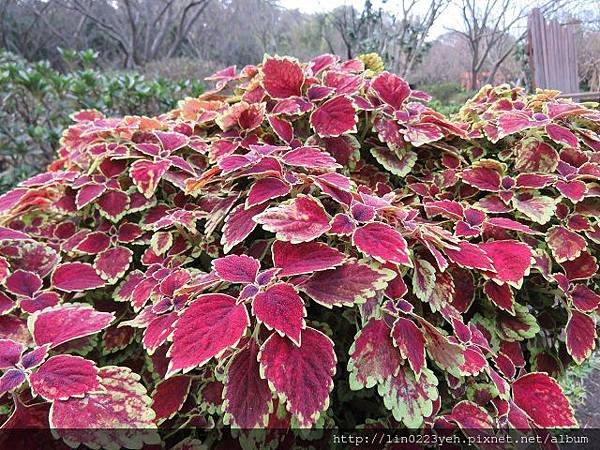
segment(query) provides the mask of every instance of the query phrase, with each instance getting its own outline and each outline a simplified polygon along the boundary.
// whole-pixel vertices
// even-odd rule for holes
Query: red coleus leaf
[[[418,428],[422,425],[424,418],[431,416],[433,413],[433,402],[437,400],[439,396],[437,388],[438,381],[433,372],[426,368],[423,369],[421,376],[417,379],[412,371],[405,365],[399,367],[397,375],[387,379],[384,383],[379,385],[378,390],[379,394],[383,397],[384,405],[391,410],[395,420],[399,422],[403,422],[405,426],[412,429]]]
[[[342,305],[351,306],[357,303],[361,303],[375,295],[377,291],[385,289],[388,281],[395,277],[395,273],[389,269],[377,270],[367,265],[356,262],[350,262],[333,269],[317,272],[306,281],[298,286],[300,290],[304,292],[318,303],[329,308]]]
[[[85,185],[78,190],[75,201],[77,209],[80,209],[86,206],[95,200],[106,191],[107,187],[103,184],[97,184],[93,183]]]
[[[538,195],[534,195],[527,193],[513,197],[512,202],[515,208],[529,219],[542,225],[548,222],[552,217],[556,211],[557,199],[546,196]]]
[[[106,233],[102,232],[92,232],[88,234],[77,244],[76,249],[82,252],[90,254],[97,254],[107,249],[110,245],[110,237]]]
[[[162,145],[163,149],[170,151],[170,152],[176,150],[185,146],[188,144],[189,140],[188,136],[185,135],[178,132],[171,131],[167,132],[159,131],[155,131],[154,133]]]
[[[389,262],[411,266],[412,264],[408,254],[408,246],[406,241],[403,236],[389,225],[379,222],[374,222],[365,225],[357,229],[354,233],[352,239],[353,244],[363,253],[376,259],[382,262]]]
[[[559,161],[559,156],[557,151],[552,147],[542,141],[534,140],[532,141],[526,141],[517,147],[517,156],[515,165],[515,169],[522,172],[537,172],[550,173],[555,171]]]
[[[311,147],[298,147],[288,152],[282,156],[283,162],[288,165],[308,168],[325,169],[333,169],[341,167],[329,153],[321,151],[317,148]]]
[[[336,249],[331,247],[324,243],[312,242],[296,244],[292,244],[284,241],[274,241],[272,248],[272,255],[274,267],[281,269],[278,273],[280,277],[304,274],[309,274],[315,272],[334,268],[339,265],[346,259],[345,255]]]
[[[499,241],[493,241],[480,244],[480,248],[484,250],[487,255],[492,261],[496,273],[491,275],[494,279],[501,283],[507,283],[519,288],[522,282],[524,276],[528,274],[532,263],[532,259],[533,255],[530,247],[526,244],[512,240],[503,240]]]
[[[475,167],[477,168],[468,169],[462,172],[462,178],[464,182],[481,190],[496,192],[500,190],[501,184],[501,175],[494,169],[486,167]]]
[[[492,260],[483,249],[476,245],[465,241],[458,243],[459,250],[451,248],[445,248],[444,251],[450,259],[461,267],[477,269],[488,271],[495,271]]]
[[[115,222],[121,219],[126,214],[130,204],[130,196],[121,191],[112,189],[104,193],[100,198],[96,204],[102,215]]]
[[[566,261],[561,263],[566,275],[569,280],[585,280],[592,277],[598,273],[598,265],[595,257],[594,257],[587,251],[583,251],[580,256],[571,261]]]
[[[288,58],[267,58],[262,65],[262,71],[263,75],[262,84],[268,94],[274,98],[286,98],[301,95],[301,90],[304,83],[304,76],[302,68],[296,61]]]
[[[394,323],[392,330],[392,336],[395,344],[398,348],[403,358],[408,359],[410,366],[418,377],[425,366],[425,340],[421,331],[412,320],[400,317]]]
[[[390,336],[391,330],[383,319],[370,319],[364,327],[358,332],[350,349],[350,357],[348,361],[348,370],[350,374],[350,386],[354,391],[365,387],[369,388],[383,382],[397,373],[402,362],[400,352],[394,346]]]
[[[34,393],[41,396],[47,400],[52,401],[59,399],[65,400],[71,397],[82,397],[89,392],[101,390],[98,374],[98,370],[93,362],[79,356],[65,355],[58,355],[52,357],[42,364],[37,371],[30,376],[30,381],[31,387]]]
[[[129,174],[133,182],[141,194],[142,194],[147,198],[151,198],[158,187],[158,184],[169,168],[171,164],[169,161],[163,160],[157,162],[153,162],[146,160],[137,160],[130,166]]]
[[[586,240],[578,234],[561,226],[554,226],[549,229],[546,234],[546,241],[548,244],[556,261],[560,263],[566,261],[572,260],[578,257],[587,246]]]
[[[596,324],[594,318],[576,310],[569,311],[569,319],[566,326],[566,346],[568,352],[578,364],[582,363],[590,356],[596,345]]]
[[[546,127],[546,131],[548,135],[554,142],[576,148],[578,147],[578,140],[574,133],[562,126],[554,124],[548,124]]]
[[[569,295],[573,302],[573,305],[579,310],[585,312],[589,312],[593,311],[599,307],[600,303],[600,296],[594,292],[586,286],[582,284],[577,284],[573,289],[569,294]]]
[[[255,222],[262,225],[265,230],[276,233],[277,239],[297,243],[310,241],[320,236],[330,229],[328,216],[320,202],[316,199],[312,197],[302,195],[281,205],[269,208],[262,213],[254,217]]]
[[[0,396],[3,396],[4,394],[13,390],[20,386],[26,379],[26,373],[17,368],[12,368],[5,371],[3,375],[0,378]]]
[[[254,258],[243,255],[230,255],[223,258],[213,260],[212,265],[218,277],[224,281],[227,281],[233,283],[253,283],[255,280],[260,268],[260,262]]]
[[[178,376],[174,376],[161,382],[157,385],[155,390],[152,394],[152,408],[155,412],[157,421],[162,421],[170,418],[180,410],[187,398],[191,387],[192,378],[183,374]]]
[[[111,284],[122,278],[128,269],[133,259],[133,253],[130,249],[121,246],[117,246],[104,251],[95,258],[93,265],[100,277],[106,280]]]
[[[173,343],[168,354],[170,360],[168,373],[172,374],[180,370],[188,371],[197,366],[202,366],[212,358],[220,356],[225,350],[236,345],[244,334],[250,322],[246,308],[243,304],[237,306],[235,298],[224,294],[206,294],[198,297],[182,314],[175,325],[175,330],[173,336]]]
[[[310,116],[310,124],[317,134],[322,137],[335,137],[340,136],[345,133],[356,131],[356,123],[357,119],[354,105],[351,99],[342,95],[333,98],[327,101],[317,108]]]
[[[569,401],[556,381],[544,373],[530,373],[521,377],[514,382],[512,386],[514,403],[520,408],[530,417],[537,426],[545,428],[564,428],[573,427],[577,425],[572,408]]]
[[[258,205],[268,200],[287,195],[291,190],[291,186],[281,179],[273,177],[267,177],[256,181],[249,190],[246,202],[246,207],[249,208],[255,205]]]
[[[97,273],[93,266],[87,263],[82,263],[77,262],[73,263],[67,263],[59,265],[54,271],[51,278],[52,286],[60,290],[68,292],[75,292],[98,288],[104,286],[105,282]]]
[[[42,286],[42,280],[37,274],[19,269],[8,276],[5,282],[6,289],[13,294],[28,297],[32,297]]]
[[[49,421],[50,427],[56,430],[56,434],[74,446],[80,443],[95,448],[112,446],[130,448],[141,448],[146,444],[156,444],[160,441],[154,421],[155,414],[150,405],[151,400],[146,394],[146,389],[139,382],[140,377],[129,369],[122,367],[109,366],[99,369],[100,383],[103,390],[87,394],[84,398],[75,398],[54,401],[51,408]]]
[[[326,335],[315,329],[308,327],[302,333],[300,347],[274,333],[266,340],[260,350],[259,359],[261,367],[261,373],[268,381],[273,391],[285,396],[287,410],[294,415],[300,426],[305,427],[314,424],[318,418],[321,411],[327,408],[329,393],[333,387],[333,382],[332,378],[335,373],[336,357],[333,348],[333,342]]]
[[[0,339],[0,371],[14,366],[20,361],[21,355],[25,349],[24,345],[18,342],[16,342],[10,339]]]
[[[409,85],[406,81],[394,74],[387,72],[383,72],[372,80],[371,87],[378,97],[381,100],[396,110],[401,109],[404,102],[411,94],[411,90]]]
[[[451,414],[446,417],[455,422],[463,429],[468,430],[472,433],[478,433],[484,430],[489,430],[494,428],[494,421],[488,412],[480,406],[470,401],[465,400],[456,404],[453,408]]]
[[[514,295],[511,288],[508,284],[498,284],[492,280],[487,280],[484,285],[484,292],[493,303],[500,308],[511,313],[514,313],[514,307],[513,309],[514,299]]]
[[[232,422],[238,427],[246,429],[266,426],[272,402],[272,395],[267,381],[260,376],[260,366],[258,360],[259,349],[255,340],[251,338],[235,356],[229,365],[223,393],[223,407],[226,414],[232,418]]]
[[[70,304],[59,305],[36,312],[28,318],[28,326],[37,345],[49,344],[53,347],[68,341],[93,334],[107,327],[114,320],[114,313],[100,312],[95,310],[92,306],[81,304],[72,303]]]
[[[300,346],[301,331],[305,326],[304,318],[306,314],[303,301],[292,285],[285,283],[278,283],[273,285],[264,291],[257,294],[252,304],[252,312],[260,322],[264,323],[268,328],[273,329],[283,336],[286,336],[293,341],[296,345]]]
[[[246,209],[243,204],[233,209],[229,216],[225,219],[225,223],[221,240],[221,244],[225,247],[223,249],[226,254],[236,245],[244,240],[256,228],[257,224],[253,219],[255,217],[262,212],[263,212],[268,205],[264,204],[253,206]]]
[[[580,202],[584,197],[587,191],[587,185],[583,181],[579,180],[574,180],[570,181],[559,181],[555,183],[555,186],[563,196],[575,203]]]

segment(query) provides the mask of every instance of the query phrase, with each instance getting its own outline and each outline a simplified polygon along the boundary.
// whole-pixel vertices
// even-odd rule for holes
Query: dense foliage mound
[[[506,86],[484,88],[451,120],[426,106],[428,95],[411,89],[404,80],[377,67],[374,55],[344,62],[324,54],[305,64],[290,58],[266,57],[261,65],[226,69],[211,77],[217,87],[161,116],[110,118],[90,109],[74,115],[75,123],[63,135],[57,158],[47,170],[0,197],[1,312],[0,327],[1,392],[15,393],[4,397],[5,427],[47,423],[69,444],[135,446],[156,441],[153,427],[229,425],[242,428],[402,427],[453,430],[566,427],[576,425],[569,402],[552,376],[586,359],[595,347],[600,229],[600,115],[597,110],[559,98],[555,91],[530,96]],[[113,426],[147,428],[145,433],[107,435],[77,429]],[[262,439],[279,439],[281,435],[262,434]]]

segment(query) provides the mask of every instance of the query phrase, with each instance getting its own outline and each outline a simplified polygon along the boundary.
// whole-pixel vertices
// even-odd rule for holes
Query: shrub
[[[554,91],[528,96],[518,89],[485,87],[462,108],[455,123],[426,106],[427,96],[391,73],[366,71],[363,62],[322,55],[303,65],[291,58],[267,57],[261,65],[226,69],[211,77],[218,87],[158,117],[106,118],[97,111],[80,111],[62,138],[58,156],[47,172],[37,175],[1,197],[2,335],[3,391],[12,390],[19,424],[48,420],[65,441],[102,447],[104,434],[77,428],[138,427],[145,432],[110,435],[114,445],[130,447],[156,441],[155,426],[169,431],[185,425],[290,428],[408,427],[470,433],[476,428],[529,429],[575,426],[572,408],[553,376],[586,359],[594,348],[598,281],[600,116],[597,110],[556,98]],[[282,434],[261,434],[264,440],[282,439]],[[42,404],[34,411],[25,404]]]
[[[4,192],[18,182],[44,169],[53,156],[63,130],[71,123],[70,114],[81,109],[95,108],[109,114],[122,115],[129,114],[154,115],[176,106],[178,100],[188,95],[197,95],[202,92],[200,84],[195,82],[176,82],[161,78],[149,80],[134,72],[112,73],[95,69],[95,53],[91,51],[79,52],[63,51],[68,71],[64,73],[54,70],[48,62],[29,63],[21,58],[9,53],[0,53],[0,191]]]

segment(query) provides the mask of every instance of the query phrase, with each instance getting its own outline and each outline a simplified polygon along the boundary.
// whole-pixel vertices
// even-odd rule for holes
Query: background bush
[[[63,73],[53,69],[47,61],[31,63],[16,55],[5,52],[0,53],[0,191],[4,191],[21,180],[44,169],[58,147],[61,133],[71,123],[70,114],[81,109],[97,109],[108,115],[122,116],[131,114],[152,115],[175,107],[177,101],[187,96],[196,96],[202,92],[202,84],[196,81],[175,81],[159,76],[147,76],[134,72],[114,72],[101,71],[97,63],[97,54],[91,50],[76,52],[68,50],[61,52],[67,69]]]

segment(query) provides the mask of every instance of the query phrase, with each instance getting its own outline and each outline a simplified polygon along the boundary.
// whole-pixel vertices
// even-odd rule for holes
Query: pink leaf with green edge
[[[303,301],[292,285],[285,283],[277,283],[255,296],[252,305],[252,312],[260,322],[264,323],[269,329],[273,329],[283,336],[286,336],[293,341],[296,345],[300,346],[301,330],[305,328],[304,318],[306,314]]]
[[[95,200],[99,197],[105,192],[107,188],[104,184],[97,184],[93,183],[85,185],[78,190],[76,196],[75,202],[77,209],[81,209],[89,204]]]
[[[522,172],[534,172],[551,173],[555,171],[559,161],[559,156],[557,151],[552,147],[542,141],[532,140],[534,141],[525,141],[525,143],[516,147],[517,155],[515,163],[515,170]]]
[[[83,304],[70,303],[70,304],[59,305],[36,312],[28,318],[28,326],[37,345],[51,344],[51,347],[55,347],[60,344],[75,339],[93,334],[107,327],[114,320],[114,313],[101,312],[97,311],[91,306]]]
[[[574,306],[579,310],[585,312],[590,312],[596,310],[600,304],[600,296],[594,292],[586,286],[582,284],[577,284],[569,294]]]
[[[284,154],[281,158],[285,164],[292,166],[302,167],[314,169],[335,169],[341,167],[329,153],[321,151],[318,148],[302,146],[294,149]]]
[[[329,394],[333,387],[333,377],[335,373],[337,360],[333,348],[334,344],[326,335],[308,326],[301,334],[302,347],[298,347],[289,340],[274,333],[264,342],[259,354],[259,358],[261,369],[261,375],[267,379],[272,390],[285,397],[287,410],[295,417],[301,427],[310,426],[316,422],[321,412],[328,407],[329,399]]]
[[[246,208],[249,208],[253,206],[258,205],[274,198],[284,196],[290,193],[291,189],[290,185],[279,178],[271,177],[267,177],[256,181],[249,190],[246,202]]]
[[[350,389],[357,390],[364,388],[370,388],[396,374],[402,362],[400,352],[394,346],[390,336],[391,330],[383,319],[370,319],[366,324],[356,335],[349,352],[348,369],[350,373]]]
[[[49,344],[42,345],[44,346],[37,347],[23,355],[20,362],[24,369],[33,369],[37,367],[47,358],[49,349]]]
[[[304,83],[304,74],[301,66],[295,60],[288,58],[268,58],[263,62],[262,71],[263,75],[262,84],[267,93],[274,98],[286,98],[301,95],[301,90]]]
[[[297,243],[310,241],[317,238],[330,229],[329,218],[320,202],[312,197],[301,195],[292,200],[277,206],[269,208],[262,213],[254,217],[254,221],[259,224],[266,230],[276,234],[277,239]]]
[[[496,316],[496,333],[501,339],[513,341],[517,340],[520,341],[528,338],[532,338],[539,333],[540,329],[535,317],[530,313],[527,307],[515,302],[513,305],[514,313],[510,313],[502,311],[498,312]]]
[[[133,292],[136,287],[145,277],[143,273],[138,270],[134,270],[128,274],[126,278],[115,290],[113,295],[113,299],[120,302],[130,301]]]
[[[253,283],[255,280],[260,268],[260,262],[254,258],[244,255],[230,255],[225,257],[213,260],[212,265],[217,275],[221,280],[233,283]]]
[[[568,352],[573,358],[577,364],[581,364],[590,356],[596,345],[596,326],[595,319],[588,315],[572,309],[569,313],[569,318],[566,327],[566,347]]]
[[[500,285],[490,279],[484,283],[484,292],[493,303],[501,309],[514,314],[514,295],[509,285],[505,284]]]
[[[352,236],[352,242],[354,246],[364,254],[382,262],[388,262],[412,266],[412,263],[409,257],[407,242],[402,235],[389,225],[379,222],[373,222],[365,225],[357,229]]]
[[[556,179],[555,175],[548,174],[526,173],[521,173],[516,178],[516,182],[515,187],[522,189],[540,189],[548,186],[552,184]]]
[[[474,167],[476,168],[467,169],[462,172],[462,179],[464,182],[481,190],[495,192],[499,191],[501,186],[501,175],[494,169],[486,167]]]
[[[500,132],[499,138],[501,138],[524,130],[535,126],[538,124],[530,118],[527,114],[521,111],[513,111],[515,110],[502,113],[498,118],[498,128]]]
[[[479,246],[487,255],[492,261],[496,273],[490,275],[493,279],[503,283],[507,283],[516,287],[520,288],[523,279],[529,272],[532,262],[533,255],[531,249],[527,244],[513,240],[500,240],[479,244]]]
[[[101,196],[96,205],[102,215],[112,221],[115,222],[119,221],[128,211],[130,204],[130,196],[121,191],[110,189]]]
[[[380,74],[371,81],[371,88],[381,100],[396,110],[401,109],[403,103],[407,100],[411,93],[410,85],[403,79],[392,73],[386,71]]]
[[[329,308],[336,306],[352,306],[357,303],[361,303],[376,295],[377,291],[385,289],[387,282],[396,276],[393,271],[385,269],[375,269],[367,265],[356,262],[350,262],[333,269],[317,272],[306,281],[298,286],[300,290],[304,292],[319,304]]]
[[[259,348],[255,340],[251,338],[234,357],[229,365],[223,392],[223,408],[229,420],[229,416],[234,425],[244,429],[250,429],[258,427],[266,427],[272,402],[272,394],[267,381],[260,376],[260,365],[258,361]]]
[[[578,140],[574,133],[568,129],[562,126],[554,124],[548,124],[546,127],[546,131],[548,135],[554,142],[565,145],[571,147],[578,148],[579,146]]]
[[[566,428],[578,426],[573,411],[569,401],[556,381],[544,373],[535,372],[527,374],[517,379],[512,386],[514,403],[520,408],[530,417],[537,426],[544,428]]]
[[[513,197],[512,202],[515,208],[529,219],[542,225],[548,222],[554,216],[556,209],[557,199],[546,196],[527,193]]]
[[[121,246],[117,246],[104,251],[95,258],[93,266],[101,278],[105,279],[110,284],[116,283],[127,271],[133,259],[133,253],[130,249]]]
[[[418,158],[417,154],[415,152],[408,150],[393,151],[392,149],[385,147],[374,147],[369,151],[375,159],[388,171],[399,177],[404,177],[410,173]]]
[[[459,368],[465,363],[464,348],[460,345],[449,340],[438,328],[419,316],[415,316],[415,319],[421,324],[423,335],[425,338],[427,352],[431,360],[438,366],[444,370],[455,376],[461,376]]]
[[[450,248],[444,248],[444,251],[449,258],[455,263],[461,267],[465,268],[489,271],[495,271],[493,263],[484,250],[478,246],[465,241],[458,243],[459,250],[457,250]]]
[[[492,443],[496,442],[495,422],[490,415],[484,408],[473,402],[466,400],[462,400],[453,407],[451,414],[445,416],[446,419],[456,423],[469,440],[482,443],[480,447],[489,450],[502,450],[505,446]]]
[[[431,416],[433,413],[433,403],[438,399],[439,395],[437,387],[438,383],[437,379],[431,370],[424,368],[418,380],[416,378],[413,372],[405,365],[400,367],[397,375],[387,379],[383,384],[378,385],[378,392],[383,398],[385,407],[391,411],[395,420],[399,422],[403,422],[406,427],[410,429],[415,429],[420,427],[423,423],[424,418]]]
[[[157,162],[153,162],[146,160],[137,160],[130,166],[129,175],[139,192],[147,198],[151,198],[156,190],[161,179],[165,175],[171,164],[168,160],[162,160]]]
[[[98,370],[94,362],[83,358],[79,356],[65,355],[58,355],[50,358],[40,366],[38,370],[30,376],[30,383],[33,393],[40,396],[49,401],[59,400],[57,399],[65,400],[71,397],[82,397],[86,394],[92,391],[97,391],[101,389],[98,377]]]
[[[159,131],[155,131],[154,134],[159,140],[163,148],[164,149],[170,151],[170,152],[176,150],[185,146],[188,144],[189,140],[188,136],[185,135],[178,132],[171,131],[167,132]]]
[[[26,381],[26,376],[25,372],[15,368],[11,368],[4,372],[4,373],[0,378],[0,398],[6,393],[12,391],[17,388]]]
[[[177,312],[172,312],[167,314],[161,315],[150,322],[143,334],[142,343],[147,352],[151,355],[169,338],[174,330],[174,325],[178,318]]]
[[[587,185],[583,181],[577,180],[570,181],[559,181],[555,183],[555,186],[560,193],[565,197],[572,201],[573,203],[577,203],[583,200],[587,191]]]
[[[349,235],[353,233],[356,228],[356,225],[353,219],[345,214],[339,213],[334,216],[331,222],[331,226],[330,233],[338,235]]]
[[[101,252],[109,248],[110,244],[110,237],[106,233],[97,231],[98,232],[92,232],[86,235],[83,240],[77,244],[76,249],[79,251],[90,254],[96,254]]]
[[[542,234],[526,225],[514,220],[508,218],[502,217],[495,217],[493,218],[489,218],[485,223],[486,225],[490,225],[498,228],[520,232],[526,234],[531,235]]]
[[[280,139],[287,143],[289,143],[293,140],[294,136],[294,131],[293,127],[289,122],[274,115],[269,115],[268,120],[270,125],[273,130]]]
[[[407,359],[412,369],[418,377],[426,364],[425,359],[425,340],[421,331],[412,320],[400,317],[394,322],[392,330],[392,336],[394,343],[398,348],[403,358]]]
[[[10,339],[0,339],[0,369],[3,370],[14,366],[20,361],[21,355],[25,349],[24,345],[18,342],[16,342]]]
[[[310,120],[311,126],[320,137],[337,137],[349,132],[355,132],[357,119],[355,108],[351,99],[342,95],[328,100],[311,113]]]
[[[322,147],[335,158],[338,163],[346,167],[354,167],[360,155],[360,144],[354,135],[343,135],[336,137],[319,138],[315,136],[313,137],[317,144]]]
[[[338,250],[323,243],[317,242],[312,242],[296,244],[292,244],[284,241],[275,241],[272,246],[272,255],[274,267],[281,269],[278,273],[278,277],[306,274],[311,274],[315,272],[334,268],[344,262],[346,256]]]
[[[188,306],[176,323],[173,338],[173,343],[168,354],[170,359],[168,375],[183,369],[186,372],[198,366],[204,365],[213,357],[218,357],[227,349],[236,345],[242,337],[250,323],[249,317],[245,305],[236,305],[236,299],[228,295],[222,294],[205,294],[197,297],[195,301]]]
[[[577,258],[587,247],[586,240],[578,234],[562,226],[557,225],[550,228],[546,233],[546,241],[551,250],[556,261],[560,263]]]
[[[83,398],[73,398],[53,401],[50,411],[49,424],[56,434],[72,447],[77,447],[79,443],[94,448],[142,448],[145,444],[154,445],[159,443],[160,439],[156,431],[155,414],[150,405],[152,400],[147,396],[145,387],[139,382],[140,376],[132,372],[130,368],[111,366],[99,368],[100,383],[103,391],[89,393]]]
[[[51,281],[53,287],[62,291],[69,292],[77,292],[103,287],[106,283],[97,273],[93,266],[87,263],[82,263],[76,262],[62,264],[57,267],[52,274]]]
[[[174,416],[181,408],[187,399],[191,386],[192,378],[184,375],[178,375],[160,382],[155,389],[151,396],[152,400],[152,408],[156,415],[156,421],[161,422]]]
[[[458,367],[461,375],[474,376],[480,373],[488,366],[487,361],[485,357],[482,353],[478,346],[472,345],[463,350],[463,354],[465,362]]]
[[[10,293],[21,296],[32,297],[42,286],[42,280],[37,274],[19,269],[16,270],[8,276],[5,282],[5,287]]]
[[[596,258],[591,255],[588,251],[583,251],[579,257],[571,261],[566,261],[560,264],[565,272],[565,274],[569,280],[586,280],[594,276],[598,273],[598,266]]]
[[[244,240],[256,228],[257,223],[252,219],[267,208],[267,204],[256,205],[246,209],[243,204],[233,209],[225,220],[221,241],[224,253],[228,253],[233,247]]]

